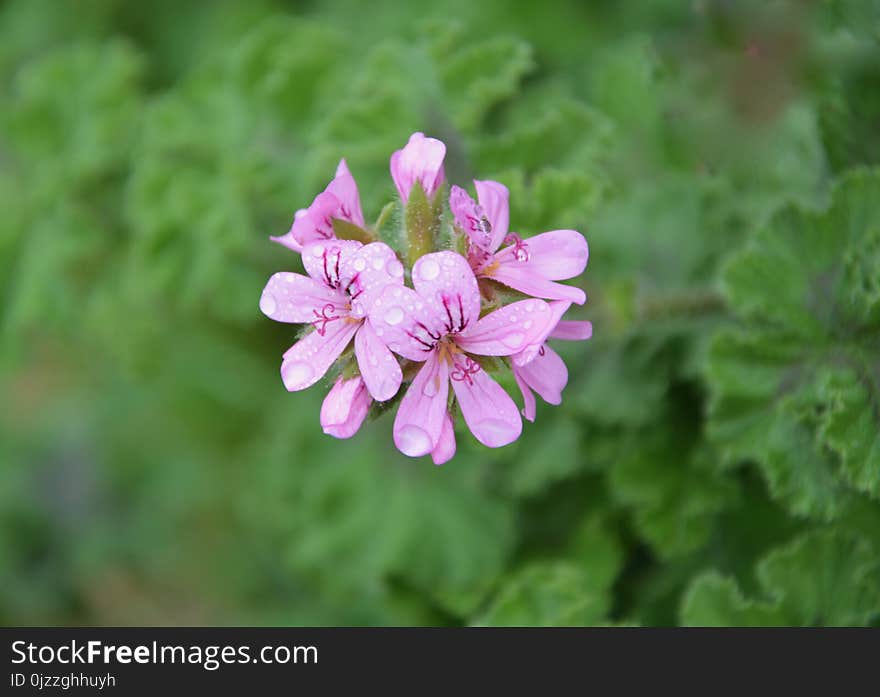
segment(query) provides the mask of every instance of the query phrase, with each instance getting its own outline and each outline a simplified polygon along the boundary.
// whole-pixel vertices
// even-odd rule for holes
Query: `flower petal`
[[[535,422],[536,410],[536,401],[533,393],[521,376],[519,375],[518,368],[514,365],[513,370],[514,378],[523,396],[524,406],[521,412],[524,418],[531,422]]]
[[[458,331],[475,323],[479,317],[480,307],[480,296],[476,278],[466,259],[455,252],[444,251],[424,255],[413,266],[412,275],[413,285],[426,304],[441,318],[441,327],[445,329],[444,333]]]
[[[307,276],[288,272],[278,272],[270,278],[262,293],[259,305],[262,312],[273,320],[292,323],[310,323],[316,319],[315,310],[319,310],[329,304],[344,308],[344,300],[338,293]]]
[[[550,404],[559,405],[562,400],[562,392],[568,381],[568,372],[564,362],[560,356],[548,346],[544,345],[543,352],[525,365],[517,367],[515,371],[524,382]]]
[[[577,304],[583,304],[586,300],[586,295],[582,289],[548,280],[531,269],[528,262],[518,262],[512,256],[508,256],[486,276],[523,293],[536,297],[554,300],[567,300]],[[498,259],[500,253],[495,256]]]
[[[324,433],[340,439],[350,438],[358,431],[368,412],[371,400],[363,381],[360,377],[345,380],[340,377],[323,401],[320,413],[320,421]]]
[[[538,339],[545,336],[554,319],[549,305],[543,301],[532,298],[507,305],[488,314],[456,337],[456,343],[464,350],[478,355],[497,356],[513,355],[526,349]]]
[[[296,224],[298,219],[308,215],[308,209],[298,209],[295,214],[293,223],[290,230],[282,236],[270,236],[270,240],[282,245],[298,253],[302,252],[302,246],[296,239],[293,233],[293,229]]]
[[[296,343],[284,354],[281,369],[281,374],[286,388],[291,392],[306,389],[320,380],[346,347],[360,325],[342,318],[325,324],[323,335],[317,330],[310,333]]]
[[[447,400],[449,387],[448,367],[445,361],[438,360],[436,351],[432,351],[406,392],[400,404],[393,427],[394,442],[400,451],[411,457],[416,457],[430,453],[437,447],[441,437],[447,408]]]
[[[588,245],[583,235],[573,230],[557,230],[539,234],[523,240],[528,252],[528,261],[516,262],[514,255],[515,245],[507,247],[497,253],[496,258],[502,264],[512,261],[520,266],[527,268],[534,274],[549,280],[561,280],[573,278],[581,274],[587,265],[589,254]]]
[[[373,242],[357,249],[351,253],[342,255],[340,275],[344,282],[350,284],[349,292],[351,296],[353,313],[359,317],[367,314],[371,305],[381,294],[386,285],[403,285],[404,268],[394,251],[387,245],[381,242]]]
[[[449,201],[450,209],[454,217],[456,225],[462,229],[467,236],[470,244],[476,246],[485,253],[491,252],[492,238],[492,225],[484,211],[470,196],[465,190],[457,186],[451,186]]]
[[[592,338],[592,323],[588,321],[582,321],[564,320],[559,322],[550,334],[550,338],[565,340],[586,340]]]
[[[465,422],[477,440],[487,447],[499,447],[509,444],[518,438],[522,430],[522,423],[518,409],[510,397],[483,369],[469,374],[469,380],[453,380],[453,388]]]
[[[436,446],[431,452],[432,461],[437,465],[441,465],[450,460],[455,455],[456,449],[456,444],[453,421],[447,411],[444,417],[440,438]]]
[[[544,331],[533,337],[531,341],[520,351],[512,356],[512,361],[514,365],[523,365],[534,359],[546,341],[551,332],[557,325],[561,318],[571,305],[571,301],[553,301],[548,303],[551,314],[550,320],[546,323]]]
[[[480,206],[491,225],[491,235],[489,243],[485,249],[490,252],[495,252],[503,242],[508,233],[509,227],[509,191],[506,186],[498,182],[489,180],[474,180]]]
[[[368,316],[378,337],[394,352],[411,360],[421,362],[427,359],[436,342],[427,332],[435,330],[421,328],[434,326],[439,322],[439,318],[435,317],[417,292],[405,286],[387,285],[377,299],[368,306]]]
[[[403,202],[407,202],[410,191],[416,182],[420,183],[428,198],[431,198],[444,181],[443,161],[446,153],[446,146],[442,141],[432,138],[426,138],[423,133],[417,132],[411,135],[407,144],[404,148],[393,153],[390,162],[391,174]]]
[[[346,278],[344,273],[346,258],[362,246],[359,241],[334,239],[322,240],[304,246],[302,252],[302,260],[304,268],[310,277],[328,287],[345,291],[350,278]]]
[[[344,159],[342,159],[337,167],[336,176],[327,187],[326,191],[331,193],[338,199],[339,205],[337,210],[333,216],[345,220],[361,227],[365,226],[357,185],[354,178],[351,174]]]
[[[376,334],[370,321],[366,320],[355,336],[355,352],[361,375],[371,396],[378,401],[388,400],[396,394],[400,386],[402,378],[401,368],[391,352]]]
[[[296,215],[291,229],[290,234],[301,247],[316,241],[335,238],[335,234],[332,227],[332,218],[336,215],[340,205],[339,199],[329,191],[324,191],[317,195],[312,203],[303,215]]]

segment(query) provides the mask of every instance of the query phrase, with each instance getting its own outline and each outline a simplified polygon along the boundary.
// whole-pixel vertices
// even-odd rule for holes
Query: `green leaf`
[[[662,558],[686,555],[702,547],[711,536],[718,514],[730,505],[736,496],[736,488],[731,479],[718,472],[714,460],[715,455],[711,450],[692,445],[693,439],[671,418],[659,422],[659,426],[650,431],[633,433],[630,444],[612,466],[610,473],[610,487],[615,498],[632,509],[636,530]]]
[[[706,373],[711,387],[710,434],[730,462],[746,459],[758,461],[773,493],[795,514],[832,520],[852,501],[852,487],[880,497],[880,480],[873,451],[880,426],[880,413],[873,406],[880,402],[880,386],[875,359],[880,343],[875,270],[880,269],[876,230],[880,229],[880,175],[868,171],[850,174],[835,189],[831,207],[821,213],[788,208],[773,218],[728,266],[724,279],[729,304],[740,319],[740,328],[721,331],[711,345]]]
[[[681,614],[683,623],[690,625],[752,625],[775,624],[806,626],[845,626],[869,624],[880,616],[880,556],[867,540],[846,531],[831,529],[810,532],[769,553],[757,566],[757,577],[762,592],[761,599],[754,600],[745,598],[734,580],[709,572],[697,578],[684,597]]]
[[[721,575],[716,572],[707,572],[695,578],[684,596],[681,617],[682,624],[688,626],[776,626],[785,625],[784,613],[775,605],[745,598],[735,580]]]
[[[505,580],[490,606],[474,623],[478,626],[580,626],[597,624],[604,618],[608,610],[608,598],[592,590],[588,571],[573,564],[565,562],[537,563],[522,570]]]

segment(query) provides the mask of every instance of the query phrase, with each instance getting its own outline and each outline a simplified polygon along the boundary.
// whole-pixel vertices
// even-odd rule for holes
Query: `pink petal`
[[[339,205],[333,216],[352,223],[361,227],[365,227],[365,222],[361,207],[358,189],[354,178],[351,174],[344,159],[337,166],[336,176],[327,187],[326,191],[332,194],[338,199]]]
[[[295,216],[290,234],[298,244],[302,247],[313,242],[334,238],[335,234],[332,227],[332,217],[336,216],[340,206],[339,199],[327,190],[317,195],[305,214]]]
[[[559,300],[566,300],[582,305],[586,300],[586,295],[582,289],[548,280],[531,269],[528,262],[518,262],[511,256],[509,256],[486,276],[523,293],[541,298]],[[497,260],[501,253],[496,255]]]
[[[444,332],[459,331],[464,327],[470,326],[478,319],[480,310],[480,296],[476,278],[467,260],[456,252],[444,251],[424,255],[413,266],[412,275],[413,285],[428,307],[434,311],[441,319],[441,326],[445,328]]]
[[[529,387],[540,395],[549,404],[559,405],[562,400],[562,392],[568,381],[568,371],[562,358],[548,346],[544,346],[543,352],[527,364],[514,368],[515,375],[522,379]]]
[[[310,333],[296,343],[284,354],[281,370],[282,379],[288,391],[297,391],[306,389],[320,380],[350,342],[360,324],[343,318],[328,322],[324,326],[324,335],[320,334],[317,330]]]
[[[270,236],[271,240],[284,246],[298,253],[302,251],[302,245],[295,239],[293,232],[293,227],[295,226],[298,219],[308,215],[308,209],[299,209],[295,214],[293,223],[290,230],[282,236]]]
[[[416,457],[430,453],[438,446],[442,433],[446,413],[449,384],[448,377],[448,367],[445,361],[438,360],[436,351],[432,351],[408,389],[401,402],[394,422],[393,431],[394,441],[399,450],[410,457]]]
[[[420,183],[428,198],[432,197],[444,181],[443,161],[445,157],[446,147],[442,141],[432,138],[426,138],[423,133],[418,132],[411,135],[407,144],[404,148],[393,153],[390,162],[391,174],[403,202],[407,202],[410,191],[416,182]]]
[[[363,323],[355,336],[355,352],[361,375],[371,396],[378,401],[384,401],[389,399],[397,393],[402,379],[402,370],[391,352],[376,334],[369,320]]]
[[[491,252],[492,238],[492,224],[482,208],[475,202],[465,190],[457,186],[452,186],[449,198],[450,209],[453,214],[456,224],[463,230],[471,244],[486,252]]]
[[[302,252],[302,261],[305,269],[311,278],[327,287],[344,292],[351,278],[346,278],[344,272],[347,268],[345,262],[348,256],[352,254],[362,246],[360,242],[349,240],[332,239],[322,240],[304,246]]]
[[[519,352],[513,355],[512,360],[515,365],[523,365],[534,359],[552,331],[557,325],[561,318],[571,305],[571,301],[553,301],[548,303],[551,315],[550,319],[545,326],[544,331],[532,338],[528,345]]]
[[[518,438],[523,428],[519,412],[514,402],[509,396],[483,369],[469,374],[467,379],[453,381],[453,388],[464,419],[469,428],[479,442],[488,447],[499,447],[509,444]]]
[[[453,422],[448,412],[444,416],[443,424],[440,437],[436,446],[431,452],[432,461],[437,465],[441,465],[452,459],[456,451],[456,443]]]
[[[360,377],[345,380],[340,377],[324,400],[320,412],[320,420],[324,433],[340,439],[350,438],[359,430],[368,412],[371,400],[363,381]]]
[[[261,296],[259,305],[262,312],[275,321],[294,323],[310,323],[316,319],[314,312],[330,304],[340,308],[344,307],[345,301],[339,294],[309,277],[295,273],[281,272],[273,275],[265,287]]]
[[[550,338],[566,340],[586,340],[592,338],[592,323],[588,321],[568,321],[564,320],[559,322],[554,330],[550,333]]]
[[[394,251],[387,245],[381,242],[375,242],[363,246],[351,253],[343,255],[340,273],[342,279],[351,284],[349,291],[352,301],[353,313],[360,315],[367,313],[371,305],[381,294],[386,285],[403,285],[404,268]]]
[[[521,376],[519,375],[518,368],[514,365],[513,370],[514,378],[523,396],[524,406],[520,413],[530,422],[535,422],[536,410],[536,401],[533,393]]]
[[[480,206],[491,224],[491,236],[489,244],[485,249],[491,252],[495,252],[503,242],[509,230],[509,190],[501,183],[489,180],[480,181],[474,180]]]
[[[557,230],[540,234],[523,240],[528,252],[528,261],[518,263],[514,257],[515,246],[509,246],[497,253],[496,258],[502,264],[512,263],[527,268],[534,274],[549,280],[561,280],[573,278],[581,274],[586,267],[589,255],[588,244],[581,234],[573,230]]]
[[[378,337],[394,352],[408,359],[419,362],[426,361],[436,342],[426,332],[431,331],[436,337],[436,330],[432,328],[440,321],[415,291],[405,286],[388,285],[368,308],[368,316]]]
[[[485,316],[461,333],[456,336],[456,343],[464,350],[474,354],[492,356],[503,356],[515,354],[526,349],[538,339],[545,336],[554,319],[549,305],[543,301],[532,298],[507,305]]]

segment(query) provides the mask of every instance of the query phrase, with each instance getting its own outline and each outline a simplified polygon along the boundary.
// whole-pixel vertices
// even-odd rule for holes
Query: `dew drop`
[[[372,264],[373,268],[378,271],[382,269],[384,265],[383,259],[379,256],[373,257]]]
[[[324,247],[321,245],[315,245],[312,250],[313,257],[320,258],[324,253]]]
[[[419,266],[419,277],[424,280],[429,281],[436,279],[440,272],[440,268],[436,261],[432,259],[425,259]]]
[[[366,260],[361,257],[357,257],[353,263],[354,269],[359,272],[364,270],[366,267]]]
[[[525,334],[518,332],[513,332],[508,334],[502,338],[502,343],[503,343],[510,348],[514,349],[519,348],[522,344],[525,338]]]
[[[398,260],[394,259],[389,261],[386,268],[387,273],[391,276],[397,278],[402,278],[404,274],[403,266]]]
[[[412,457],[420,456],[430,452],[432,445],[431,438],[425,430],[413,424],[409,424],[401,428],[395,435],[395,441],[399,449],[405,454]]]
[[[488,418],[476,423],[474,429],[474,434],[480,442],[489,447],[498,447],[509,443],[515,438],[516,431],[510,424],[504,421],[497,419]]]
[[[428,397],[432,397],[436,395],[439,389],[437,376],[436,378],[426,380],[422,390],[423,394]]]
[[[271,293],[265,292],[261,295],[259,306],[261,311],[266,315],[270,317],[276,312],[277,304],[274,296]]]
[[[404,316],[404,311],[399,307],[392,307],[386,311],[384,318],[385,322],[393,326],[399,324],[403,320]]]
[[[301,362],[285,364],[282,369],[282,375],[285,386],[290,390],[294,390],[301,389],[303,384],[308,382],[312,377],[314,372],[309,364]]]

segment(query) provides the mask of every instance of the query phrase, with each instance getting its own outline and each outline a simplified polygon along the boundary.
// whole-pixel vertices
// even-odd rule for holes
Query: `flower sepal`
[[[406,243],[406,256],[411,267],[421,257],[436,250],[440,232],[442,215],[442,187],[436,192],[432,198],[428,197],[420,182],[416,181],[411,188],[404,212],[404,223]]]
[[[369,230],[353,223],[339,218],[332,218],[332,227],[336,238],[342,240],[351,240],[367,244],[376,241],[376,236]]]

